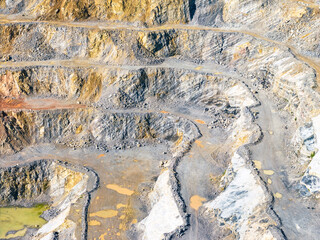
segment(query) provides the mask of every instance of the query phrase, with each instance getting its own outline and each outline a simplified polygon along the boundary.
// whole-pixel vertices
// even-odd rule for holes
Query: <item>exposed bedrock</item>
[[[34,229],[30,228],[20,239],[53,239],[54,235],[64,239],[86,239],[87,221],[86,223],[87,205],[89,204],[91,192],[97,189],[98,179],[94,172],[83,167],[71,165],[63,162],[52,160],[40,160],[32,162],[24,163],[18,166],[8,167],[2,167],[0,170],[0,188],[1,190],[0,199],[1,206],[20,206],[29,207],[38,203],[48,203],[50,208],[41,215],[47,222],[39,229]],[[71,212],[76,212],[76,207],[78,214],[73,214],[70,218]]]
[[[219,0],[141,0],[76,1],[54,0],[0,0],[0,206],[32,206],[39,203],[48,203],[50,208],[41,215],[48,222],[37,229],[26,226],[24,239],[100,239],[186,240],[195,239],[315,239],[320,234],[317,222],[320,210],[318,204],[320,189],[320,115],[318,86],[320,81],[319,1]]]
[[[35,102],[44,98],[53,97],[68,100],[78,101],[100,108],[81,108],[73,110],[64,109],[37,111],[9,111],[3,112],[4,131],[3,140],[3,151],[19,150],[25,145],[38,142],[49,141],[65,142],[67,138],[73,139],[75,134],[75,146],[83,146],[93,141],[96,145],[101,146],[124,141],[122,145],[130,145],[130,140],[140,140],[156,138],[164,139],[184,139],[187,132],[190,137],[189,142],[197,136],[196,130],[192,130],[192,123],[182,118],[171,116],[164,112],[152,113],[131,113],[120,110],[139,106],[144,107],[148,110],[163,104],[167,101],[190,104],[190,106],[201,106],[213,119],[211,126],[228,127],[237,117],[241,106],[254,106],[257,102],[244,83],[230,77],[218,76],[183,70],[164,69],[113,70],[106,72],[96,69],[36,67],[19,70],[6,70],[2,76],[11,76],[11,84],[17,86],[18,97],[27,98]],[[73,85],[77,86],[75,92],[67,88]],[[47,84],[38,81],[39,77],[47,80]],[[117,110],[98,110],[102,108],[112,108]],[[18,141],[10,141],[10,138],[16,138]]]
[[[96,20],[101,21],[106,21],[118,23],[136,23],[141,24],[158,25],[166,23],[187,23],[190,18],[189,2],[181,0],[173,2],[169,1],[119,1],[94,1],[90,2],[82,0],[78,1],[57,1],[39,0],[35,1],[25,0],[19,1],[4,1],[0,6],[0,13],[5,14],[17,14],[30,17],[35,19],[50,20],[81,21]]]
[[[320,51],[319,44],[316,37],[319,36],[319,2],[315,1],[291,1],[287,2],[279,1],[267,1],[263,0],[259,1],[245,1],[233,0],[231,1],[209,1],[204,4],[198,0],[198,6],[195,15],[199,17],[193,19],[194,22],[198,24],[219,27],[224,27],[250,30],[263,35],[271,39],[287,43],[297,49],[302,53],[310,56],[319,57]],[[208,14],[209,9],[218,15],[214,20],[210,18],[215,14]]]
[[[186,102],[195,105],[223,107],[228,104],[232,107],[239,107],[245,99],[241,94],[250,94],[250,92],[242,81],[234,77],[229,76],[225,76],[220,73],[214,74],[197,72],[193,70],[177,69],[166,67],[140,67],[132,69],[128,68],[119,69],[116,67],[106,68],[70,67],[51,67],[39,66],[37,67],[25,67],[17,69],[6,68],[2,70],[1,75],[3,82],[7,82],[8,89],[0,97],[5,98],[9,95],[15,94],[16,98],[54,98],[77,101],[86,104],[94,106],[104,106],[116,108],[126,108],[139,107],[146,101],[152,99],[163,102],[168,101],[177,101]],[[248,99],[247,105],[254,104],[254,100]],[[225,94],[224,89],[228,89]]]
[[[225,143],[231,157],[243,144],[257,141],[256,137],[260,130],[248,124],[248,130],[243,129],[242,125],[252,121],[247,113],[246,107],[252,107],[259,104],[246,85],[239,79],[219,73],[206,74],[201,72],[181,69],[147,67],[135,69],[115,69],[105,72],[103,67],[92,68],[82,67],[39,67],[8,68],[3,70],[2,77],[10,83],[7,92],[15,92],[18,98],[24,98],[35,101],[52,97],[69,101],[76,101],[87,104],[92,107],[87,108],[32,111],[28,110],[21,111],[13,110],[3,112],[6,123],[5,131],[7,136],[3,146],[3,151],[8,153],[19,150],[32,144],[45,143],[55,143],[77,148],[95,146],[103,150],[116,149],[123,149],[162,141],[169,144],[173,157],[181,157],[189,148],[191,143],[203,133],[198,127],[184,116],[176,116],[160,111],[162,106],[167,102],[179,104],[185,103],[190,107],[201,107],[212,120],[207,126],[225,128],[234,139]],[[150,211],[148,216],[137,225],[130,233],[132,237],[143,236],[147,239],[161,239],[165,236],[170,236],[175,233],[183,233],[187,228],[187,220],[184,210],[184,204],[179,196],[174,182],[161,179],[162,183],[156,182],[156,186],[161,186],[157,195],[149,193]],[[237,236],[243,238],[246,234],[255,235],[257,231],[261,231],[268,236],[278,238],[282,235],[277,229],[280,225],[272,211],[268,213],[271,202],[270,197],[255,173],[251,168],[252,179],[259,182],[249,189],[243,190],[251,194],[262,194],[254,209],[247,209],[239,215],[243,220],[235,225],[227,221],[227,227],[222,230],[214,230],[207,236],[213,236],[220,231],[224,234],[230,234],[230,230]],[[168,215],[167,219],[172,218],[173,223],[158,228],[159,232],[154,236],[150,232],[159,216],[159,206],[163,206],[163,202],[167,202],[168,212],[177,212],[179,221],[172,215]],[[265,212],[267,220],[264,224],[249,225],[255,229],[248,233],[248,220],[260,211]],[[200,215],[199,219],[207,224],[210,218],[221,223],[223,219],[212,213],[205,216]],[[166,174],[173,174],[176,160],[172,159],[163,163],[162,167],[171,167]],[[21,133],[20,146],[10,145],[10,140],[20,136],[13,134],[13,130]],[[248,185],[237,181],[236,190]],[[143,109],[133,113],[128,110],[138,106]],[[211,208],[226,211],[218,203]],[[158,112],[150,113],[143,113],[150,110],[154,107],[158,108]],[[242,167],[250,170],[250,161]],[[163,200],[162,191],[168,192]],[[46,79],[43,84],[38,79]],[[8,98],[7,94],[3,94],[4,99]],[[172,194],[171,198],[167,199],[168,195]],[[115,110],[102,110],[104,108]]]
[[[94,109],[86,109],[77,111],[63,110],[56,110],[36,112],[29,111],[9,112],[4,113],[4,136],[2,146],[3,153],[8,153],[21,150],[24,147],[33,144],[50,142],[61,143],[71,147],[76,147],[95,146],[102,149],[115,148],[126,148],[135,146],[139,142],[151,142],[157,139],[170,142],[173,149],[177,149],[177,155],[188,147],[189,143],[200,134],[194,124],[187,120],[172,116],[159,113],[104,113]]]
[[[14,43],[7,47],[3,46],[2,53],[3,59],[12,59],[20,61],[29,61],[67,59],[77,58],[80,62],[68,62],[64,64],[81,64],[81,59],[90,59],[101,64],[106,63],[116,65],[121,64],[137,65],[163,62],[168,57],[173,57],[189,61],[194,61],[199,63],[210,62],[224,66],[229,69],[233,69],[244,77],[251,79],[256,79],[253,83],[273,91],[278,97],[287,102],[286,108],[293,113],[300,123],[305,122],[318,111],[319,95],[314,93],[314,89],[317,85],[315,72],[308,64],[301,61],[284,46],[261,38],[237,32],[220,32],[215,30],[179,29],[139,30],[135,29],[113,30],[114,29],[104,30],[76,27],[58,26],[43,24],[16,24],[12,25],[2,25],[4,42],[9,42],[4,39],[11,38]],[[34,34],[38,35],[41,31],[45,37],[40,40],[35,37],[35,41],[39,46],[29,48],[37,50],[28,53],[20,47],[26,44],[33,44],[30,40]],[[76,85],[70,85],[72,89],[76,89],[77,81],[82,82],[74,74],[72,80]],[[40,65],[45,64],[54,64],[54,62],[41,63],[22,62],[22,66],[30,64]],[[98,85],[99,75],[91,75],[87,78],[93,80],[86,83],[89,85],[96,78]],[[74,44],[69,42],[70,36],[78,36],[73,38]],[[52,33],[48,39],[48,31]],[[93,98],[99,93],[95,92]],[[23,42],[24,37],[28,42]],[[178,66],[180,63],[172,63]]]
[[[182,234],[186,229],[188,219],[184,209],[184,204],[178,191],[179,187],[174,179],[176,164],[197,138],[201,137],[201,132],[194,122],[194,116],[176,115],[159,109],[167,102],[180,104],[185,103],[191,107],[200,107],[208,116],[210,120],[205,128],[223,128],[233,137],[226,142],[225,148],[232,144],[232,152],[243,144],[255,141],[248,131],[241,129],[231,131],[237,127],[236,120],[246,112],[245,108],[254,106],[258,103],[244,83],[231,77],[219,76],[191,71],[166,68],[160,69],[146,68],[134,70],[111,70],[107,75],[102,73],[101,69],[36,67],[22,70],[6,70],[3,75],[10,76],[12,84],[17,85],[19,97],[29,98],[33,101],[44,100],[48,97],[56,97],[67,100],[71,99],[83,102],[96,107],[73,109],[63,109],[34,111],[28,110],[17,110],[5,111],[6,129],[7,137],[5,142],[10,143],[9,139],[14,138],[13,129],[18,129],[27,139],[22,138],[20,149],[12,145],[3,145],[3,152],[18,151],[24,147],[34,144],[45,143],[56,143],[75,148],[80,148],[93,146],[105,150],[134,148],[141,145],[165,142],[170,147],[173,158],[163,162],[161,166],[163,170],[155,184],[154,189],[148,196],[150,209],[149,215],[142,220],[129,233],[131,237],[150,239],[161,239],[165,237],[169,237],[175,233]],[[86,83],[92,74],[100,74],[98,78],[94,78],[91,84],[86,85],[101,89],[96,99],[91,97],[85,91],[90,89],[83,87],[82,93],[75,93],[64,91],[61,86],[59,92],[57,86],[62,84],[69,85],[73,80],[60,74],[76,75]],[[46,75],[49,83],[56,79],[57,85],[41,85],[34,76],[35,72]],[[144,107],[135,113],[131,109],[137,106]],[[158,112],[145,113],[154,107],[158,108]],[[162,214],[168,222],[166,223],[159,218]],[[107,107],[115,110],[100,110]],[[20,77],[24,73],[23,84]],[[83,93],[88,98],[80,98]],[[202,124],[203,120],[196,120]],[[21,92],[25,85],[26,90]],[[259,132],[258,127],[254,132]],[[153,231],[155,227],[157,232]]]

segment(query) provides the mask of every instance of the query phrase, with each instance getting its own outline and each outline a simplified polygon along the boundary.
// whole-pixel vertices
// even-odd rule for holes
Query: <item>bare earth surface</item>
[[[24,207],[32,209],[36,204],[48,204],[47,208],[38,214],[44,220],[41,224],[8,231],[6,222],[5,239],[80,240],[134,239],[153,240],[171,239],[198,240],[221,239],[262,240],[281,239],[318,239],[320,235],[319,225],[320,161],[320,98],[319,94],[320,74],[320,1],[235,1],[172,0],[150,1],[57,1],[34,0],[0,1],[0,207]]]

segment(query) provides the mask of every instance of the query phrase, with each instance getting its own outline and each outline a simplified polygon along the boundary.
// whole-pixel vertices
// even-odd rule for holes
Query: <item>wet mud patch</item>
[[[0,239],[7,239],[25,236],[27,228],[38,228],[44,225],[47,221],[41,217],[42,213],[46,210],[48,210],[49,206],[45,204],[39,204],[31,208],[21,207],[0,207]]]

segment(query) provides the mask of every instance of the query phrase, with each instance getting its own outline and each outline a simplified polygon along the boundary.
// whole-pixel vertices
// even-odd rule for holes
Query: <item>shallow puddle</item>
[[[206,198],[201,197],[197,195],[193,195],[190,199],[190,207],[196,210],[197,212],[198,210],[201,206],[202,206],[203,202],[207,200]]]
[[[40,217],[43,212],[48,209],[48,205],[40,204],[30,208],[20,207],[4,207],[0,208],[0,239],[8,239],[16,237],[20,237],[25,235],[27,227],[38,228],[45,224],[47,221]],[[11,232],[8,234],[6,233]]]

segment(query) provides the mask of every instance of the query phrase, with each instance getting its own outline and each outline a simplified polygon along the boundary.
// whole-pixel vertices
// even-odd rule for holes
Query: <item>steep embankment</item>
[[[14,172],[19,172],[15,192],[6,177],[1,178],[0,188],[4,189],[6,205],[47,201],[56,214],[47,212],[43,215],[49,222],[36,231],[29,229],[26,236],[34,234],[36,240],[48,234],[48,238],[89,239],[254,239],[259,236],[263,239],[303,238],[312,239],[319,234],[316,220],[320,209],[316,208],[319,185],[319,155],[317,151],[319,96],[317,89],[320,78],[318,32],[319,18],[319,3],[302,1],[152,1],[20,1],[0,1],[0,102],[1,118],[0,137],[1,166],[6,168],[18,164]],[[70,170],[77,163],[93,169],[100,178],[100,186],[94,194],[90,170]],[[25,163],[45,165],[38,174],[38,167],[26,170]],[[28,186],[36,179],[36,191]],[[66,165],[51,159],[58,159],[71,163]],[[79,223],[79,211],[83,219]]]

